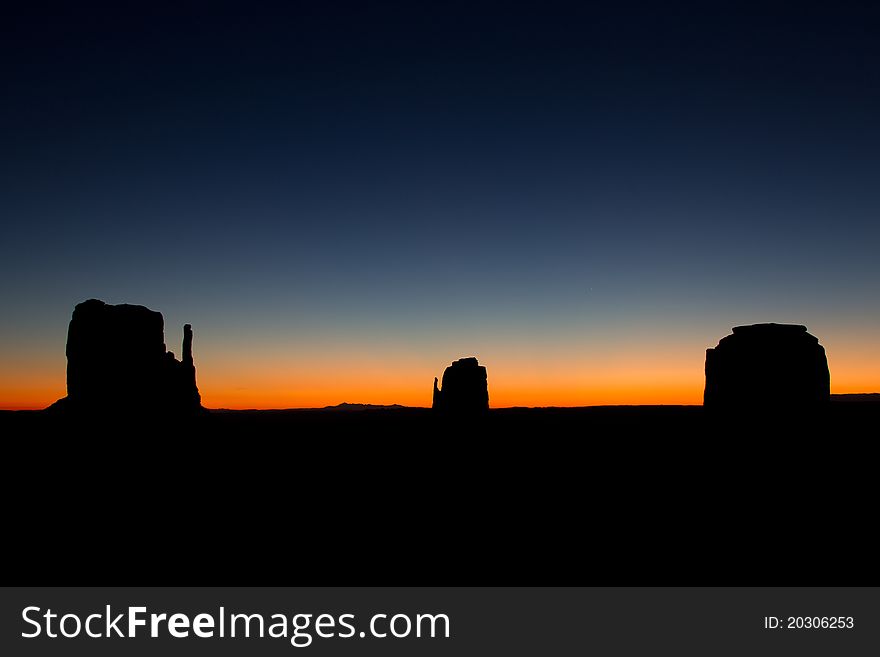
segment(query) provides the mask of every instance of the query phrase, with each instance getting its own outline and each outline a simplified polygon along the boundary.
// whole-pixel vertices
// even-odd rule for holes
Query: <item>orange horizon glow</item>
[[[233,376],[209,377],[199,371],[199,386],[205,408],[240,410],[253,409],[258,410],[332,407],[344,402],[383,405],[397,404],[414,407],[431,407],[433,376],[440,376],[442,371],[401,372],[352,374],[328,373],[310,376],[299,373],[286,380],[274,370],[261,377],[253,370],[238,378]],[[701,405],[704,382],[699,369],[695,372],[654,364],[654,368],[631,368],[585,372],[577,370],[566,373],[551,372],[516,374],[501,366],[489,367],[489,395],[491,408],[524,407],[573,407],[615,405]],[[31,378],[26,381],[0,379],[0,410],[37,410],[45,408],[66,395],[64,378],[45,381]],[[871,393],[880,390],[880,378],[874,372],[860,369],[832,373],[831,394]]]
[[[356,345],[326,338],[309,341],[257,340],[218,341],[206,338],[196,344],[197,381],[205,408],[258,409],[322,408],[343,403],[431,407],[434,376],[442,378],[444,368],[457,358],[474,355],[487,367],[490,407],[575,407],[609,405],[701,405],[704,386],[704,340],[673,335],[650,342],[621,332],[588,340],[578,337],[524,344],[502,336],[473,340],[475,351],[466,354],[454,345],[437,345],[366,337]],[[38,343],[8,356],[0,365],[0,410],[39,410],[66,396],[66,363],[62,354],[48,353]],[[880,392],[880,353],[871,337],[828,330],[826,339],[832,394]]]

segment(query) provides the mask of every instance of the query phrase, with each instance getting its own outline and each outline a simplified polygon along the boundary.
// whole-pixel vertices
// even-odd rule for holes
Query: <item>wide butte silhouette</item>
[[[706,350],[704,405],[710,408],[763,409],[771,408],[814,407],[827,403],[830,398],[830,377],[825,351],[816,337],[808,333],[806,326],[768,323],[734,327],[732,334],[721,339],[717,347]]]
[[[56,403],[55,408],[78,413],[96,413],[149,412],[153,414],[186,414],[201,410],[201,400],[197,385],[192,350],[193,333],[190,324],[184,326],[181,362],[176,360],[174,354],[166,349],[164,338],[164,320],[162,314],[139,305],[110,305],[94,298],[76,305],[69,325],[66,349],[67,361],[67,397]]]
[[[458,359],[445,369],[442,378],[442,388],[438,388],[438,379],[434,378],[433,400],[432,409],[446,413],[460,414],[465,413],[473,414],[487,412],[489,408],[487,378],[487,371],[485,367],[479,365],[477,358],[473,357]]]

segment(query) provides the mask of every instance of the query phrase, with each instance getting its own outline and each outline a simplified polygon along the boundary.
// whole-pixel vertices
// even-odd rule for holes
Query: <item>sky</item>
[[[192,323],[199,389],[207,407],[286,408],[352,403],[430,405],[433,379],[454,359],[474,355],[488,368],[491,406],[702,403],[705,352],[734,326],[768,321],[805,324],[827,349],[833,393],[880,391],[880,8],[869,3],[641,3],[329,2],[24,3],[0,10],[0,218],[0,408],[42,408],[65,394],[65,340],[72,307],[88,298],[145,305],[165,314],[167,347],[179,354],[183,323]]]

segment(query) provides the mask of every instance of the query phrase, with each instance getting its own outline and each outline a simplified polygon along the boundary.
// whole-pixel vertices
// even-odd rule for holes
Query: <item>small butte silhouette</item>
[[[67,341],[67,396],[48,408],[54,418],[121,417],[161,421],[171,418],[223,417],[226,422],[258,422],[271,427],[288,421],[321,422],[356,430],[360,421],[385,430],[385,422],[415,423],[420,428],[435,417],[448,431],[448,419],[463,427],[480,426],[488,416],[506,434],[529,431],[577,431],[585,422],[595,428],[655,429],[658,422],[698,434],[720,429],[724,424],[710,419],[728,410],[728,418],[782,417],[788,422],[811,422],[831,406],[837,406],[835,418],[871,415],[872,423],[880,406],[877,394],[835,396],[830,394],[830,375],[824,348],[805,326],[769,323],[733,327],[732,332],[706,351],[704,406],[619,406],[567,408],[517,408],[489,410],[488,370],[473,356],[461,358],[446,367],[440,380],[435,377],[431,409],[389,405],[343,404],[322,409],[247,411],[207,410],[202,407],[193,355],[193,331],[189,323],[184,326],[181,360],[165,347],[163,314],[140,305],[110,305],[95,298],[76,305],[69,325]],[[829,404],[836,400],[865,403]]]
[[[480,366],[476,357],[458,359],[445,369],[442,379],[442,389],[438,387],[438,378],[434,378],[433,399],[432,408],[436,411],[449,414],[476,414],[488,412],[489,408],[488,380],[486,367]]]
[[[31,485],[62,480],[52,497],[88,490],[91,498],[125,500],[131,520],[110,523],[106,538],[84,523],[78,515],[65,534],[100,556],[100,569],[110,554],[126,554],[124,566],[131,568],[130,550],[115,549],[115,545],[150,547],[144,563],[172,555],[176,566],[188,571],[203,562],[205,551],[225,555],[224,545],[240,549],[230,537],[237,533],[252,541],[253,529],[238,525],[232,514],[215,522],[217,529],[203,545],[187,532],[207,531],[190,513],[157,514],[155,498],[164,499],[168,509],[182,509],[182,499],[196,511],[216,498],[223,510],[245,508],[248,517],[273,495],[295,511],[307,501],[319,505],[323,513],[328,489],[365,508],[406,496],[420,507],[414,514],[424,531],[405,524],[399,545],[434,544],[438,536],[447,532],[454,550],[461,535],[495,534],[499,516],[508,527],[504,547],[536,532],[541,543],[551,546],[550,561],[559,557],[558,545],[571,543],[579,564],[584,526],[601,540],[616,531],[621,545],[633,545],[628,562],[645,559],[645,536],[691,527],[686,544],[706,548],[717,561],[717,546],[741,534],[744,546],[773,535],[771,525],[739,520],[750,507],[742,500],[754,481],[782,480],[785,494],[819,478],[824,487],[835,474],[850,477],[852,453],[846,446],[876,432],[880,403],[832,403],[824,348],[801,326],[764,325],[737,327],[706,353],[705,405],[489,409],[488,369],[473,356],[457,359],[433,382],[433,408],[377,407],[350,403],[324,409],[247,411],[203,410],[193,361],[193,327],[185,327],[180,361],[165,346],[163,315],[143,306],[114,306],[92,299],[76,306],[67,331],[68,395],[48,411],[0,412],[0,426],[10,445],[24,444],[35,456],[22,460],[16,452],[11,463],[24,469]],[[676,542],[660,560],[650,545],[652,567],[685,567],[694,558]],[[287,554],[297,554],[286,529],[272,538]],[[443,505],[452,491],[464,499],[453,517]],[[803,467],[802,450],[822,459],[822,467]],[[57,559],[57,524],[34,521],[51,529],[50,545]],[[605,506],[616,523],[599,536]],[[353,546],[351,533],[325,535],[346,546]],[[372,540],[365,525],[365,541],[385,553],[389,544]],[[142,490],[143,501],[132,506],[131,491]],[[85,543],[76,531],[102,537]],[[707,535],[707,516],[720,524]],[[811,541],[817,531],[808,525],[805,532]],[[768,420],[756,408],[782,418]],[[161,515],[177,515],[177,526]],[[199,546],[182,554],[180,545]]]

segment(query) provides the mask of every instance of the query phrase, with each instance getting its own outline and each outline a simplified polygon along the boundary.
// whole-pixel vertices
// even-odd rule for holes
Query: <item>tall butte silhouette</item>
[[[438,388],[438,378],[434,378],[433,401],[432,408],[445,413],[456,414],[469,414],[487,412],[489,408],[487,378],[487,371],[485,367],[479,365],[477,358],[473,357],[458,359],[445,369],[442,378],[442,389]]]
[[[164,339],[164,320],[162,314],[139,305],[110,305],[94,298],[76,305],[69,325],[66,349],[67,361],[67,397],[55,403],[54,408],[81,413],[105,414],[138,410],[163,415],[192,413],[202,409],[192,352],[193,335],[191,325],[184,325],[182,361],[176,360],[173,353],[166,350]]]
[[[806,326],[768,323],[733,327],[732,334],[721,339],[717,347],[707,349],[705,367],[706,380],[703,403],[706,407],[747,409],[755,408],[819,406],[830,400],[830,376],[825,351],[816,337],[808,333]]]

